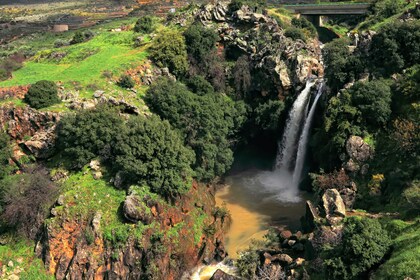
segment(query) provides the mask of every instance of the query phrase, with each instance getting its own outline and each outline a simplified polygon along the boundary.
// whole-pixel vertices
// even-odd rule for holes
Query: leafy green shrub
[[[183,76],[186,72],[188,68],[187,55],[185,40],[181,33],[174,29],[165,29],[164,31],[160,32],[154,40],[154,43],[150,50],[151,57],[156,63],[160,67],[168,67],[169,70],[177,76]]]
[[[331,42],[327,43],[323,49],[323,54],[324,62],[326,66],[325,72],[325,76],[327,79],[327,83],[336,90],[340,89],[347,83],[353,79],[357,79],[359,74],[363,72],[364,66],[360,57],[356,54],[350,52],[348,46],[350,41],[346,38],[342,39],[336,39]]]
[[[240,254],[238,259],[235,264],[239,271],[239,274],[246,279],[256,279],[256,274],[258,266],[260,261],[258,253],[254,250],[250,249],[250,250],[245,251]]]
[[[70,40],[70,44],[78,44],[89,40],[93,38],[94,37],[94,33],[90,30],[86,30],[85,33],[79,30],[77,31],[76,31],[71,41]]]
[[[288,27],[290,28],[286,28],[284,35],[289,38],[294,39],[292,40],[297,40],[299,39],[303,41],[306,41],[306,37],[304,33],[303,33],[301,29],[294,27]]]
[[[120,78],[117,83],[120,87],[125,88],[127,89],[132,88],[136,85],[135,84],[134,80],[131,78],[132,77],[126,74],[122,74]]]
[[[146,15],[137,20],[134,29],[135,32],[139,32],[146,33],[146,34],[150,33],[154,30],[153,17],[148,15]]]
[[[184,33],[187,49],[188,54],[195,58],[196,60],[200,61],[213,50],[215,49],[216,43],[218,36],[216,32],[212,29],[204,27],[202,24],[197,23],[190,26]]]
[[[305,29],[312,35],[310,36],[315,36],[317,33],[316,29],[313,24],[304,17],[297,18],[293,17],[291,21],[292,25],[296,27],[296,28]]]
[[[58,137],[57,142],[57,148],[62,152],[65,157],[71,159],[71,168],[81,168],[92,159],[99,156],[106,161],[112,157],[111,148],[115,145],[116,137],[123,128],[123,122],[116,110],[105,106],[101,106],[91,110],[83,110],[76,113],[78,114],[69,114],[62,117],[58,125],[57,132]]]
[[[153,116],[149,118],[141,117],[131,117],[123,131],[120,131],[115,147],[115,161],[113,165],[115,169],[123,172],[124,179],[130,182],[150,186],[151,190],[165,197],[173,198],[189,189],[189,180],[192,176],[192,172],[190,166],[193,161],[194,156],[191,150],[184,147],[182,139],[177,132],[173,130],[167,121],[161,121],[160,117]]]
[[[61,39],[57,39],[54,43],[54,48],[58,48],[69,45],[70,43],[68,41]]]
[[[388,250],[390,245],[390,239],[386,231],[382,228],[380,223],[375,219],[351,217],[346,220],[341,245],[335,248],[330,258],[326,259],[325,263],[326,275],[327,279],[353,279],[359,277],[370,269],[374,265],[380,262]]]
[[[268,102],[262,103],[257,106],[255,110],[255,121],[257,126],[264,130],[277,131],[279,127],[281,119],[281,114],[285,107],[283,101],[279,100],[269,100]]]
[[[32,107],[36,109],[44,108],[61,102],[57,94],[59,92],[55,83],[51,81],[42,80],[32,84],[25,96],[24,101]]]
[[[420,59],[420,21],[410,21],[408,22],[398,22],[386,25],[380,29],[377,35],[373,37],[370,52],[369,54],[372,59],[373,64],[383,75],[388,76],[394,73],[400,72],[402,69],[410,67],[416,64]]]
[[[194,76],[188,79],[186,83],[189,89],[196,94],[201,96],[203,95],[210,94],[214,94],[214,88],[203,76],[197,75]]]
[[[386,124],[390,117],[391,113],[391,89],[384,80],[376,80],[369,82],[357,82],[348,90],[351,96],[353,106],[354,106],[360,110],[362,117],[366,122],[368,124],[377,127]]]

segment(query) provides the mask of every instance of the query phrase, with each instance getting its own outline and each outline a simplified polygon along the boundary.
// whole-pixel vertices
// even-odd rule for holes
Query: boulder
[[[292,235],[291,231],[287,230],[284,230],[280,232],[280,241],[282,241],[288,239],[292,237]]]
[[[23,144],[27,150],[28,150],[38,159],[46,159],[50,157],[54,153],[55,139],[56,139],[55,126],[47,130],[37,132],[32,136],[30,140],[24,142]]]
[[[350,158],[356,162],[364,162],[372,158],[373,154],[373,150],[361,137],[357,136],[349,136],[351,137],[347,140],[346,147],[346,151]]]
[[[218,269],[213,275],[210,279],[211,280],[238,280],[240,279],[236,277],[228,274],[220,269]]]
[[[123,204],[123,212],[125,217],[130,221],[136,223],[140,221],[145,224],[150,224],[153,218],[153,216],[150,210],[147,206],[142,200],[139,196],[133,194],[128,196],[127,196]]]
[[[97,171],[101,170],[100,169],[100,164],[99,160],[92,160],[89,164],[89,166],[92,170]]]
[[[330,224],[334,225],[339,223],[346,215],[346,208],[343,200],[341,196],[337,190],[335,189],[327,189],[322,197],[323,208],[325,212],[327,220],[328,220]]]
[[[315,228],[315,226],[320,217],[319,216],[317,208],[310,202],[312,201],[307,200],[306,203],[306,209],[305,218],[306,224],[308,227],[308,229],[309,231]]]

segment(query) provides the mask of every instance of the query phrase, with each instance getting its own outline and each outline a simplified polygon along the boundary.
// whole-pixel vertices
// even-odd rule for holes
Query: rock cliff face
[[[62,195],[58,200],[56,206],[52,211],[53,218],[48,221],[44,229],[44,233],[36,248],[37,252],[44,261],[50,272],[58,279],[141,279],[146,276],[150,279],[181,279],[182,275],[201,262],[225,257],[222,243],[224,222],[212,215],[215,203],[212,188],[194,183],[190,192],[185,195],[174,205],[164,203],[146,195],[139,195],[134,191],[129,192],[121,208],[123,216],[129,218],[124,222],[135,226],[136,222],[146,227],[141,236],[129,235],[126,241],[120,241],[118,236],[125,233],[113,232],[117,242],[110,242],[104,237],[103,228],[107,226],[103,214],[99,211],[89,218],[82,215],[70,216],[78,202],[66,194]],[[197,219],[193,214],[198,210],[210,218],[208,227],[214,229],[207,234],[201,233],[195,236],[191,234],[190,230],[197,226]]]
[[[10,137],[26,151],[32,154],[37,158],[45,158],[49,156],[54,146],[56,125],[60,118],[59,113],[49,112],[41,112],[31,108],[29,106],[19,107],[12,105],[5,105],[0,107],[0,126],[5,128]],[[20,154],[17,149],[15,154]]]
[[[220,36],[222,47],[232,49],[237,53],[247,55],[251,58],[252,70],[254,76],[259,75],[263,77],[262,82],[257,89],[263,93],[270,90],[276,91],[280,97],[287,94],[294,89],[299,90],[311,75],[323,76],[323,67],[319,60],[320,52],[316,41],[309,42],[305,42],[301,40],[294,40],[285,36],[284,30],[279,26],[275,20],[263,14],[256,13],[247,6],[242,6],[241,10],[236,11],[229,15],[228,8],[228,3],[223,2],[219,2],[215,4],[208,4],[198,11],[196,16],[197,20],[206,26],[216,27]]]

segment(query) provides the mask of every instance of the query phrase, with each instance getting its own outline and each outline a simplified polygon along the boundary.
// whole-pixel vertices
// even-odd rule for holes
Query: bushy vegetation
[[[154,44],[151,48],[150,53],[151,58],[155,61],[158,66],[162,67],[166,67],[173,73],[177,76],[184,76],[188,68],[187,56],[187,52],[186,48],[185,39],[181,32],[175,29],[166,29],[161,31],[154,40]]]
[[[137,32],[141,32],[146,34],[151,33],[154,29],[154,19],[152,16],[146,15],[137,20],[137,21],[134,27],[134,31]]]
[[[244,108],[242,103],[236,103],[224,96],[215,94],[208,94],[199,96],[191,92],[182,84],[165,79],[161,79],[150,88],[145,97],[146,102],[152,111],[159,115],[164,119],[169,121],[173,127],[181,131],[185,140],[185,144],[191,147],[194,151],[196,156],[196,160],[193,166],[198,179],[208,181],[225,173],[233,162],[232,144],[235,140],[236,134],[241,127],[244,120]]]
[[[284,35],[287,37],[292,39],[293,40],[298,40],[306,41],[306,37],[302,30],[298,28],[294,27],[290,27],[286,28]]]
[[[325,261],[325,275],[327,279],[356,279],[369,270],[374,265],[380,262],[389,249],[390,243],[390,239],[386,231],[382,228],[380,223],[376,220],[365,218],[348,218],[346,221],[341,243],[338,247],[334,248],[332,252],[328,252],[329,257]]]
[[[83,110],[76,113],[78,114],[69,114],[63,117],[60,122],[58,128],[58,140],[57,147],[66,157],[71,158],[71,167],[80,169],[95,157],[99,157],[106,161],[111,159],[112,155],[112,149],[115,145],[117,135],[123,130],[123,121],[118,115],[117,111],[108,107],[99,107],[98,109],[90,110]]]
[[[128,74],[123,74],[118,81],[118,85],[123,88],[129,89],[134,87],[135,85],[135,83],[131,76],[127,75]]]
[[[139,117],[132,117],[126,125],[124,131],[119,131],[115,147],[115,159],[114,168],[122,172],[124,179],[129,182],[150,186],[152,191],[160,194],[165,197],[176,197],[179,193],[183,193],[189,189],[192,172],[190,166],[193,161],[194,155],[191,150],[184,147],[182,139],[178,133],[172,129],[170,125],[167,121],[161,121],[160,117],[153,116],[149,118]]]
[[[32,107],[36,109],[44,108],[61,102],[58,96],[58,90],[57,86],[54,82],[45,80],[41,80],[31,85],[25,97],[24,101]]]
[[[88,30],[83,32],[81,31],[76,31],[71,41],[70,40],[70,44],[79,44],[89,40],[93,38],[94,37],[94,33],[92,31]]]
[[[165,197],[171,198],[188,190],[192,173],[190,167],[193,161],[193,153],[183,146],[182,138],[171,127],[168,122],[162,121],[157,117],[132,117],[125,123],[116,110],[108,107],[100,107],[96,109],[83,111],[63,117],[58,128],[58,147],[67,158],[71,159],[71,167],[79,169],[98,156],[104,163],[109,165],[114,173],[120,172],[125,185],[133,184],[148,185],[154,191]]]
[[[313,24],[304,17],[300,17],[298,18],[294,17],[291,21],[292,25],[298,28],[306,30],[309,34],[309,35],[313,37],[317,35],[317,33],[316,29]]]
[[[33,239],[35,238],[42,223],[49,213],[49,208],[56,199],[57,191],[57,187],[50,181],[48,177],[39,170],[20,175],[9,176],[0,181],[0,218],[2,226],[14,230],[25,237]]]

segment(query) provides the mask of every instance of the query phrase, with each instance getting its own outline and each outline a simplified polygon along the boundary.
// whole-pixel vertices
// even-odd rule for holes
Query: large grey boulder
[[[346,215],[346,208],[343,200],[341,196],[337,190],[335,189],[329,189],[327,190],[326,190],[322,197],[323,208],[325,212],[327,220],[332,224],[336,224],[340,222]]]
[[[140,197],[134,194],[130,194],[132,195],[127,196],[123,204],[123,212],[125,217],[130,221],[136,223],[140,221],[145,224],[150,224],[153,218],[153,216],[149,207],[143,201]]]
[[[350,136],[346,144],[346,151],[350,158],[357,162],[364,162],[372,158],[373,154],[373,150],[361,137],[357,136]]]

